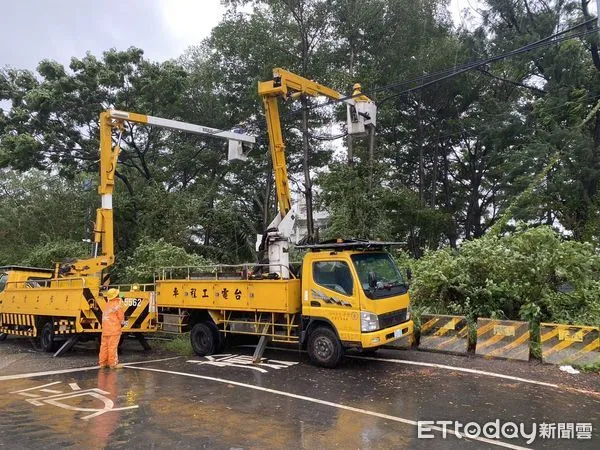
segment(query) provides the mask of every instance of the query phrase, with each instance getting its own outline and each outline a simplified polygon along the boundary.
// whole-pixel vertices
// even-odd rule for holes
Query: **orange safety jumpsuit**
[[[124,312],[123,303],[119,297],[115,297],[107,302],[106,306],[103,312],[102,321],[102,330],[100,351],[99,358],[99,365],[102,367],[108,367],[115,368],[118,363],[118,347],[122,331],[122,324],[124,320]]]

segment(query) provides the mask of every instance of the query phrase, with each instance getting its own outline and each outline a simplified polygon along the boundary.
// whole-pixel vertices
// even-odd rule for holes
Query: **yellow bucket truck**
[[[307,251],[300,269],[296,270],[289,260],[289,249],[296,213],[292,208],[278,106],[279,98],[294,99],[302,95],[327,97],[333,101],[346,101],[349,133],[364,134],[366,129],[375,126],[376,105],[357,89],[350,98],[344,98],[336,91],[282,69],[274,69],[272,80],[259,83],[258,91],[264,101],[269,137],[269,144],[275,176],[279,212],[260,240],[267,246],[269,264],[231,266],[163,268],[155,280],[157,299],[164,331],[190,331],[191,344],[198,355],[204,356],[219,352],[223,346],[225,337],[230,334],[247,334],[261,336],[253,358],[258,361],[269,341],[295,343],[306,349],[313,363],[326,367],[335,367],[341,362],[345,349],[372,350],[413,333],[413,323],[410,319],[408,289],[390,254],[384,250],[390,243],[353,240],[340,240],[296,247]]]

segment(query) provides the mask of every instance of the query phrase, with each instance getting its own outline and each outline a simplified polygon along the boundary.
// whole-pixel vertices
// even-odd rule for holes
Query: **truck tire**
[[[214,323],[206,321],[202,322],[196,323],[191,330],[190,337],[192,347],[195,353],[200,356],[205,356],[213,354],[218,348],[220,342],[218,329]]]
[[[55,350],[54,333],[53,325],[52,320],[44,324],[40,333],[39,342],[41,350],[45,352],[51,352]]]
[[[313,330],[309,337],[307,348],[310,359],[315,364],[322,367],[331,368],[337,367],[341,362],[343,355],[343,348],[335,332],[328,327],[320,326]]]
[[[0,341],[2,341],[6,340],[8,335],[5,333],[0,333]]]

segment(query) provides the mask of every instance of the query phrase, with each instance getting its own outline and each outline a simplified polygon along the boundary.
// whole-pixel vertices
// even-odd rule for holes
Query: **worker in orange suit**
[[[119,296],[119,289],[111,288],[104,293],[104,297],[108,300],[103,310],[102,323],[102,330],[100,351],[99,358],[99,364],[101,368],[107,367],[116,368],[118,364],[118,347],[122,331],[122,327],[124,323],[124,305]]]

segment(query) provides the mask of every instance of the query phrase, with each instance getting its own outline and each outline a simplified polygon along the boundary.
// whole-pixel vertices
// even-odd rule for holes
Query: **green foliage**
[[[5,169],[0,171],[0,264],[29,264],[49,267],[52,263],[67,257],[87,256],[91,254],[90,244],[84,244],[83,240],[89,237],[90,225],[98,199],[91,185],[87,191],[86,176],[79,176],[70,182],[60,177],[35,170],[22,174]]]
[[[448,248],[427,252],[423,258],[415,262],[415,279],[411,286],[412,298],[417,307],[428,307],[435,313],[463,314],[473,319],[477,317],[505,318],[514,320],[549,321],[595,325],[600,324],[600,283],[598,279],[600,259],[590,244],[564,240],[548,226],[526,229],[519,229],[515,234],[499,237],[491,235],[475,240],[465,242],[457,252]]]
[[[143,238],[130,257],[123,262],[123,276],[120,282],[125,283],[148,283],[153,282],[155,273],[161,268],[168,267],[174,267],[191,266],[200,267],[210,265],[209,261],[198,255],[189,254],[183,249],[166,242],[163,238],[156,240],[148,238]]]
[[[416,194],[406,187],[393,185],[387,186],[371,180],[380,180],[385,172],[383,165],[376,163],[371,174],[367,164],[359,161],[351,165],[341,162],[330,164],[328,171],[320,175],[318,181],[321,188],[320,203],[331,215],[331,221],[325,236],[332,238],[345,237],[364,238],[405,242],[414,256],[420,255],[420,246],[429,246],[436,247],[442,233],[449,221],[449,215],[422,204]]]
[[[582,370],[580,371],[595,373],[600,373],[600,363],[589,363],[585,364],[573,364],[576,368]]]
[[[33,247],[23,262],[29,266],[46,268],[53,267],[54,263],[63,261],[69,259],[74,259],[88,257],[91,253],[90,245],[80,241],[64,240],[56,240]]]
[[[164,340],[157,341],[156,345],[158,348],[184,356],[192,356],[195,354],[190,341],[190,337],[189,333],[185,333],[176,336],[172,339],[168,340]]]
[[[363,165],[348,165],[344,163],[330,164],[330,171],[320,176],[319,183],[323,190],[320,196],[321,204],[331,213],[331,222],[327,232],[327,237],[332,238],[344,237],[389,239],[391,226],[386,216],[385,200],[389,195],[389,191],[379,186],[369,190],[369,181]]]

